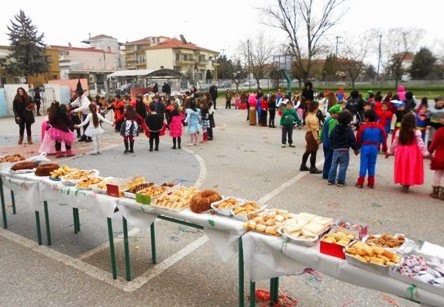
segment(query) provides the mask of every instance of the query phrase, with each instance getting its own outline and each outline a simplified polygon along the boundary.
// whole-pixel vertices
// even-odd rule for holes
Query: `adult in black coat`
[[[23,87],[19,87],[14,98],[13,103],[13,110],[15,118],[15,122],[19,125],[19,139],[18,144],[22,144],[23,142],[25,128],[26,128],[27,138],[28,144],[33,144],[32,139],[32,135],[31,126],[35,121],[33,112],[35,105],[30,97]]]
[[[213,84],[209,89],[209,93],[212,101],[213,102],[213,106],[215,110],[217,109],[216,106],[216,100],[218,96],[218,89],[216,85],[217,84]]]
[[[166,81],[162,87],[162,92],[169,96],[171,95],[171,87]]]

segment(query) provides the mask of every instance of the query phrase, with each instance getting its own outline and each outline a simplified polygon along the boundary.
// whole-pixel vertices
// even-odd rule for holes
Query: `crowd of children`
[[[339,88],[338,92],[326,91],[315,96],[312,83],[307,81],[301,94],[295,93],[292,98],[290,93],[283,94],[280,88],[277,93],[262,94],[260,89],[252,91],[248,97],[248,106],[247,119],[251,125],[267,126],[267,110],[269,116],[268,127],[274,127],[274,112],[280,114],[281,138],[282,147],[294,147],[293,136],[293,129],[305,127],[306,147],[299,170],[321,175],[331,185],[335,184],[340,187],[346,185],[346,173],[349,161],[349,150],[352,149],[356,155],[360,155],[360,167],[355,186],[362,189],[365,184],[370,188],[375,188],[377,159],[380,153],[385,153],[386,158],[395,155],[393,183],[402,185],[402,192],[408,192],[411,186],[424,184],[424,157],[432,158],[431,167],[434,173],[432,197],[444,200],[444,129],[439,129],[444,127],[444,97],[435,98],[435,106],[429,106],[427,97],[422,97],[421,102],[417,104],[412,92],[407,90],[401,85],[395,95],[388,91],[384,97],[380,91],[375,93],[370,90],[365,98],[354,89],[348,97],[343,88]],[[318,148],[322,142],[324,153],[324,166],[322,171],[316,168],[316,156]],[[309,160],[310,166],[306,166]]]
[[[411,186],[424,184],[424,157],[432,157],[431,168],[434,172],[432,197],[444,200],[444,128],[444,97],[436,97],[434,106],[429,106],[425,96],[418,105],[412,93],[401,86],[396,94],[389,92],[384,96],[379,92],[368,91],[366,99],[354,89],[348,97],[342,87],[336,92],[326,91],[316,96],[311,82],[307,82],[302,92],[293,95],[281,92],[264,94],[260,88],[248,94],[227,91],[225,96],[227,110],[234,97],[235,109],[244,109],[247,104],[247,120],[249,124],[275,128],[276,113],[280,114],[281,138],[281,147],[294,147],[293,128],[305,128],[306,149],[303,154],[300,170],[322,175],[329,185],[343,186],[347,184],[346,179],[350,147],[360,158],[360,167],[355,185],[362,189],[366,183],[369,188],[375,188],[376,169],[378,154],[385,153],[386,158],[394,154],[394,183],[401,185],[404,192],[408,192]],[[213,140],[213,130],[215,126],[213,100],[209,93],[200,94],[193,88],[183,96],[138,95],[134,101],[125,100],[118,95],[108,102],[99,97],[85,107],[85,96],[79,82],[76,92],[78,96],[74,101],[77,108],[54,102],[48,110],[48,119],[42,126],[42,139],[41,152],[55,153],[57,158],[64,156],[62,149],[66,150],[66,156],[73,156],[72,145],[75,141],[75,129],[80,141],[93,141],[93,154],[100,154],[100,135],[104,132],[101,126],[103,122],[113,125],[122,136],[126,154],[134,152],[135,139],[142,131],[149,139],[149,151],[159,151],[160,138],[167,131],[173,142],[172,150],[181,149],[183,132],[189,135],[188,146],[196,146],[201,135],[201,143]],[[322,142],[324,153],[324,165],[321,171],[316,166],[317,151]],[[110,110],[114,110],[114,121],[108,121],[104,115]],[[83,120],[75,119],[80,112]]]

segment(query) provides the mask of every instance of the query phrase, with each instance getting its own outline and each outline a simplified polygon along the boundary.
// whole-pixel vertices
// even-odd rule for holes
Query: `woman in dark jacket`
[[[15,121],[19,126],[19,139],[18,144],[23,144],[24,131],[26,127],[27,138],[28,144],[33,144],[32,139],[31,125],[35,122],[33,111],[36,105],[32,102],[32,98],[28,94],[23,87],[19,87],[13,101],[13,110],[15,117]]]

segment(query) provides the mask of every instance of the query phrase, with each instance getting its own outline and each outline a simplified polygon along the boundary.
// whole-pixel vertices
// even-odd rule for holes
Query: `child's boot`
[[[60,158],[64,156],[63,155],[61,151],[59,150],[57,151],[56,152],[56,158]]]
[[[365,177],[359,176],[356,184],[356,187],[361,188],[363,188]]]
[[[172,149],[176,149],[176,138],[173,138],[173,145]]]
[[[441,187],[439,191],[439,198],[440,200],[444,200],[444,187]]]
[[[75,154],[71,151],[73,150],[70,149],[66,150],[66,156],[69,157],[75,156]]]
[[[124,140],[125,149],[124,154],[127,154],[128,152],[128,146],[129,148],[128,140]]]
[[[181,149],[181,140],[180,136],[177,140],[178,145],[178,149]]]
[[[133,146],[134,148],[134,140],[130,140],[129,144],[130,146],[129,153],[134,153]]]
[[[32,136],[28,136],[27,139],[27,143],[29,144],[33,144],[32,140]]]
[[[432,186],[433,190],[431,194],[429,195],[433,198],[437,200],[440,195],[440,187],[438,186],[433,186],[433,188]]]
[[[375,177],[373,176],[369,176],[368,179],[368,187],[370,188],[374,188],[375,182]]]

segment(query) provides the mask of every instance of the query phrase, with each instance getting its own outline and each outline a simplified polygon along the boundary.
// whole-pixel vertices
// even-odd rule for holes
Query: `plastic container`
[[[328,233],[323,235],[320,240],[320,252],[328,255],[342,259],[346,259],[346,257],[344,251],[344,246],[334,243],[326,242],[322,240],[324,236],[327,236],[327,234],[341,232],[348,234],[352,234],[355,238],[350,240],[349,244],[350,243],[354,241],[358,235],[355,231],[350,230],[346,228],[335,226]]]
[[[359,221],[346,217],[342,217],[336,221],[335,224],[337,226],[351,231],[357,234],[361,240],[368,234],[368,225]],[[343,223],[350,224],[351,227],[348,227],[338,226]],[[359,225],[363,228],[357,229],[353,227],[355,225]]]
[[[241,205],[246,202],[244,199],[241,199],[233,197],[223,197],[222,200],[212,203],[211,202],[211,207],[217,214],[230,217],[231,215],[232,217],[232,212],[233,208],[237,207],[237,206]],[[231,207],[219,208],[219,206],[220,204],[225,202],[230,199],[233,199],[237,201],[237,203]]]

